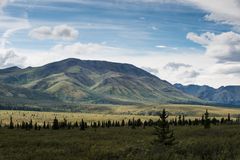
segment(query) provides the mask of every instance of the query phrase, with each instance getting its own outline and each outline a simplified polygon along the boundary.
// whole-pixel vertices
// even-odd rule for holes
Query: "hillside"
[[[198,98],[188,95],[177,89],[172,85],[166,81],[162,80],[155,76],[141,69],[129,64],[124,64],[101,61],[91,61],[75,59],[67,59],[62,61],[52,63],[39,67],[30,67],[22,69],[16,67],[0,70],[0,80],[1,84],[7,85],[17,89],[24,88],[23,91],[27,90],[32,92],[41,94],[42,95],[34,95],[35,98],[44,97],[43,94],[50,95],[60,102],[78,104],[122,104],[169,103],[197,103],[201,101]],[[24,98],[30,99],[31,95],[26,94]],[[12,97],[17,97],[19,96],[13,93]],[[4,96],[9,97],[6,93]]]
[[[215,89],[211,87],[204,85],[206,86],[192,85],[184,86],[180,84],[175,84],[174,86],[178,89],[188,94],[192,95],[201,99],[204,100],[210,101],[215,104],[228,105],[235,106],[239,106],[240,104],[240,86],[230,86],[222,87]]]

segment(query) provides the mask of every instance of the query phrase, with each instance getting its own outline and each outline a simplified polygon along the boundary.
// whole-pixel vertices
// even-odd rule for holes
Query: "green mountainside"
[[[0,77],[1,89],[0,96],[6,99],[11,98],[22,99],[21,103],[25,100],[30,100],[40,104],[42,100],[45,101],[58,102],[76,104],[141,104],[152,103],[150,104],[159,103],[197,103],[201,102],[199,99],[182,92],[166,81],[162,80],[155,76],[141,69],[129,64],[124,64],[101,61],[93,61],[74,59],[68,59],[61,61],[52,63],[39,67],[30,67],[22,69],[16,67],[0,70]]]

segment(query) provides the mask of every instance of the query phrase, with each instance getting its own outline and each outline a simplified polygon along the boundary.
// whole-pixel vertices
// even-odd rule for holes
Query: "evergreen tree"
[[[101,122],[99,121],[98,120],[97,127],[99,128],[101,126]]]
[[[227,124],[232,124],[231,116],[230,113],[228,113]]]
[[[223,117],[222,116],[220,123],[223,124],[224,124],[224,120],[225,121]]]
[[[231,117],[229,112],[228,115],[228,117],[227,121],[230,122],[231,121]]]
[[[34,126],[34,129],[37,130],[38,128],[37,121]]]
[[[13,119],[12,121],[12,116],[10,116],[10,120],[9,129],[13,129],[14,128]]]
[[[59,129],[59,124],[57,118],[55,116],[55,120],[54,118],[52,129],[56,130]]]
[[[31,118],[29,125],[29,129],[33,129],[32,119]]]
[[[179,115],[178,120],[178,125],[182,125],[182,122],[181,115]]]
[[[204,115],[204,127],[205,129],[209,129],[210,127],[210,122],[208,110],[207,109]]]
[[[216,125],[218,122],[218,121],[215,117],[213,118],[212,119],[212,124]]]
[[[80,125],[80,130],[85,130],[85,124],[82,118]]]
[[[134,119],[133,117],[132,124],[131,128],[133,129],[137,128],[135,127],[136,123]]]
[[[44,120],[43,128],[46,129],[46,122]]]
[[[191,126],[192,124],[192,120],[190,118],[188,121],[188,125]]]
[[[158,126],[155,126],[155,133],[153,134],[157,135],[157,139],[153,142],[158,145],[170,146],[175,144],[175,138],[172,130],[170,130],[168,121],[167,120],[167,119],[169,115],[165,110],[164,108],[163,110],[160,114],[160,121]]]
[[[48,121],[46,128],[49,129],[50,127],[50,125]]]
[[[25,129],[26,127],[26,125],[24,121],[23,122],[22,120],[21,129]]]
[[[185,125],[186,124],[185,119],[185,115],[183,115],[183,118],[182,125]]]
[[[78,122],[76,121],[74,125],[75,128],[78,128]]]
[[[205,121],[204,120],[204,115],[203,113],[201,120],[201,124],[204,125]]]
[[[123,128],[125,126],[125,122],[126,121],[122,120],[121,125]]]
[[[238,115],[236,119],[236,123],[239,124],[240,124],[240,115]]]
[[[105,128],[105,123],[106,122],[102,121],[101,126],[103,128]]]

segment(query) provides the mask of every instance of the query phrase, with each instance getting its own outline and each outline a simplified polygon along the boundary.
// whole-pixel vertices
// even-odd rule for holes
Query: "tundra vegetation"
[[[49,115],[45,114],[47,118],[39,119],[45,113],[39,112],[1,111],[0,118],[4,117],[4,113],[9,115],[8,120],[1,121],[0,136],[0,159],[19,159],[23,160],[28,159],[39,159],[50,160],[66,159],[70,160],[81,159],[107,159],[111,160],[116,159],[123,159],[136,160],[140,159],[159,160],[159,159],[180,160],[192,159],[197,160],[234,159],[240,159],[240,151],[238,147],[240,144],[240,116],[234,117],[230,113],[221,118],[214,117],[209,110],[205,110],[200,117],[189,117],[183,113],[178,115],[173,116],[166,110],[159,111],[158,116],[149,116],[129,115],[127,116],[113,115],[106,117],[91,113],[92,119],[81,113],[79,117],[74,114],[71,115],[76,119],[68,119],[68,116],[60,117],[64,113],[52,113],[54,116],[47,121]],[[26,118],[17,119],[21,115]],[[27,117],[30,112],[32,118]]]

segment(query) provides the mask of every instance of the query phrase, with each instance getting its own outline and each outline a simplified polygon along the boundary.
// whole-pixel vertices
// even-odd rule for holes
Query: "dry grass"
[[[41,124],[43,121],[48,122],[52,122],[55,116],[60,120],[67,119],[67,121],[72,122],[81,121],[79,120],[83,119],[88,122],[94,121],[119,120],[117,121],[132,119],[132,118],[144,120],[150,120],[148,119],[156,120],[160,118],[155,115],[150,114],[156,114],[156,112],[160,111],[164,108],[171,114],[170,119],[181,114],[184,114],[187,120],[188,119],[200,118],[207,108],[211,117],[221,118],[222,117],[227,117],[227,114],[230,113],[232,118],[237,117],[240,113],[240,109],[236,108],[232,108],[214,107],[210,106],[190,105],[160,105],[158,106],[113,106],[105,106],[108,110],[102,110],[98,112],[94,113],[82,113],[60,112],[46,112],[24,111],[10,111],[4,110],[0,111],[0,119],[2,122],[2,124],[8,124],[10,116],[12,116],[15,123],[20,123],[23,121],[29,121],[32,119],[33,121]],[[102,106],[97,106],[100,107]]]

